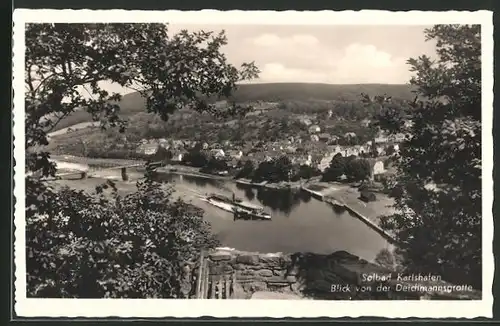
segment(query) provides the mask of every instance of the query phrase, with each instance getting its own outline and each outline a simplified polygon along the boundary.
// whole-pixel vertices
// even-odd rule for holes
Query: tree
[[[196,149],[192,149],[185,154],[182,159],[183,163],[186,164],[190,165],[194,167],[198,167],[200,168],[206,166],[209,161],[209,158],[207,154],[203,151],[198,150]]]
[[[392,145],[387,145],[385,149],[385,154],[389,156],[393,155],[395,152],[394,146]]]
[[[211,172],[216,172],[227,171],[229,168],[226,161],[224,160],[218,159],[214,157],[210,157],[208,160],[207,164],[202,168],[202,172],[213,173]]]
[[[371,167],[369,161],[365,159],[348,159],[345,166],[345,174],[348,180],[353,181],[361,181],[366,180],[370,176],[371,172]]]
[[[400,148],[400,154],[395,163],[398,172],[394,184],[399,190],[395,195],[397,213],[383,218],[382,225],[385,229],[392,230],[404,245],[400,251],[409,270],[435,273],[452,282],[469,284],[481,289],[482,272],[481,265],[481,211],[481,34],[479,25],[438,25],[425,31],[427,40],[435,40],[437,48],[437,61],[424,55],[407,61],[415,75],[410,81],[417,89],[417,96],[410,111],[399,112],[394,110],[387,110],[378,117],[378,125],[391,132],[403,132],[409,135]],[[410,120],[413,125],[404,124],[405,120]],[[433,189],[427,186],[434,183]]]
[[[328,168],[324,171],[323,175],[322,180],[327,182],[332,181],[337,181],[339,180],[341,176],[345,174],[345,169],[346,159],[339,153],[337,153],[332,159]]]
[[[274,162],[275,169],[277,177],[276,175],[276,177],[278,181],[290,181],[290,179],[292,175],[293,166],[291,161],[289,157],[285,155],[278,157]]]
[[[253,162],[249,160],[246,160],[244,164],[240,171],[236,174],[236,178],[251,178],[255,168]]]
[[[170,150],[162,146],[158,146],[157,151],[152,156],[152,160],[156,161],[160,161],[167,162],[173,159],[173,152]]]
[[[100,188],[99,193],[89,194],[65,188],[58,192],[53,203],[52,212],[36,219],[28,219],[26,242],[28,279],[28,296],[40,297],[131,298],[164,298],[179,297],[187,285],[177,276],[182,275],[185,264],[194,264],[201,249],[218,245],[218,241],[211,232],[210,226],[203,218],[203,211],[181,201],[173,201],[169,193],[161,189],[158,183],[140,181],[137,192],[121,197],[113,190],[111,199],[105,196]]]
[[[139,185],[138,192],[123,200],[107,201],[101,197],[70,191],[55,191],[43,178],[55,175],[55,167],[50,161],[50,154],[42,147],[48,145],[47,133],[56,128],[57,124],[75,112],[87,111],[95,121],[100,121],[101,128],[117,127],[123,133],[127,124],[119,117],[121,95],[109,93],[101,87],[103,82],[111,82],[137,90],[145,100],[146,110],[167,120],[171,113],[182,107],[219,116],[244,114],[250,109],[233,104],[221,110],[207,101],[212,98],[228,98],[237,87],[236,82],[257,76],[258,70],[252,63],[244,63],[240,70],[229,64],[220,49],[227,41],[223,32],[217,35],[203,31],[191,33],[183,31],[173,36],[168,35],[166,24],[143,24],[26,24],[25,92],[26,198],[28,289],[29,295],[46,295],[40,288],[50,288],[51,295],[77,297],[101,295],[144,297],[173,297],[181,294],[174,280],[179,278],[185,251],[198,251],[197,243],[211,247],[213,242],[195,213],[188,212],[192,207],[182,203],[172,205],[165,201],[168,194],[161,193],[147,175],[148,187]],[[143,240],[131,240],[134,251],[125,248],[128,244],[120,240],[131,238],[132,233]],[[138,254],[137,266],[127,263],[128,254]],[[197,241],[185,241],[185,229],[191,229],[190,237]],[[69,230],[63,225],[68,220],[78,225]],[[154,263],[158,263],[163,276],[156,276]],[[61,269],[58,260],[64,256],[65,267]],[[93,222],[97,231],[86,234]],[[154,240],[157,234],[165,235],[165,240]],[[63,282],[71,274],[71,285]],[[166,226],[170,231],[157,231]],[[73,229],[82,224],[82,230]],[[169,253],[158,254],[159,249]],[[108,266],[106,271],[99,263]],[[95,250],[93,257],[89,250]],[[125,285],[133,288],[124,289]]]
[[[317,168],[307,165],[300,165],[297,173],[298,179],[311,179],[311,178],[316,176],[321,175],[321,173]]]
[[[265,161],[261,162],[255,171],[252,180],[257,181],[268,181],[273,182],[290,181],[293,173],[293,166],[291,160],[286,156],[281,156],[281,157],[274,159],[270,161]]]

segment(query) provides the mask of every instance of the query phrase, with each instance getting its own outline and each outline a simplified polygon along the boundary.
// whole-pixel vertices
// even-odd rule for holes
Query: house
[[[371,159],[367,161],[371,162],[370,163],[371,169],[370,173],[370,177],[372,180],[377,176],[386,172],[383,161],[374,159]]]
[[[136,150],[136,153],[147,155],[151,155],[155,154],[158,148],[158,145],[154,143],[148,143],[144,144],[140,144]]]
[[[318,135],[313,134],[313,135],[310,136],[311,141],[312,141],[316,142],[320,140],[319,139]]]
[[[164,147],[162,148],[168,149],[170,146],[168,140],[164,138],[160,138],[159,140],[158,138],[158,142],[159,146]]]
[[[329,120],[333,115],[333,112],[334,111],[330,110],[328,112],[327,118],[328,117]]]
[[[388,142],[388,138],[384,136],[379,136],[375,138],[374,141],[376,143],[384,143]]]
[[[353,132],[348,132],[344,134],[344,138],[347,139],[351,139],[357,137],[357,135]]]
[[[361,145],[356,145],[355,148],[358,153],[358,155],[361,155],[367,153],[369,151],[365,146]]]
[[[355,147],[346,147],[344,150],[344,155],[342,156],[346,157],[353,156],[351,155],[358,156],[360,154],[358,149]]]
[[[304,165],[311,166],[312,162],[312,156],[310,155],[306,155],[308,156],[300,156],[295,158],[294,163],[298,164],[299,165]]]
[[[379,146],[377,146],[375,150],[376,150],[377,156],[381,156],[385,154],[385,149],[383,147]]]
[[[361,125],[365,127],[369,127],[369,126],[371,122],[369,119],[364,119],[361,121]]]
[[[394,141],[397,142],[401,142],[405,140],[406,138],[406,136],[405,135],[401,133],[398,133],[394,135]]]
[[[404,127],[406,128],[410,128],[414,125],[413,121],[409,120],[405,120],[404,123]]]
[[[171,162],[182,162],[184,155],[182,151],[178,150],[174,150],[172,154],[173,154]]]
[[[210,155],[216,158],[223,158],[225,156],[225,152],[223,150],[219,148],[215,148],[215,149],[210,150]]]
[[[204,142],[201,147],[202,147],[203,150],[207,150],[209,147],[208,143]]]
[[[172,143],[173,147],[176,148],[180,148],[184,146],[184,142],[181,140],[173,140]]]
[[[338,152],[333,151],[326,154],[321,158],[319,163],[317,166],[318,169],[322,172],[328,168],[333,158]]]
[[[337,144],[340,138],[338,136],[334,135],[332,136],[330,136],[329,143],[330,144]]]
[[[312,123],[310,119],[306,118],[303,118],[299,121],[302,123],[307,126],[310,126]]]
[[[311,125],[308,130],[309,130],[309,133],[318,133],[322,130],[321,129],[318,125]]]
[[[338,145],[334,147],[332,151],[332,157],[337,154],[340,153],[342,154],[343,150],[344,149],[340,146]]]
[[[331,137],[330,134],[326,133],[322,133],[318,135],[319,140],[324,142],[328,142],[329,141]]]
[[[243,155],[243,152],[240,150],[232,150],[227,154],[233,159],[240,160]]]
[[[240,160],[235,158],[232,158],[227,161],[227,163],[228,167],[235,168],[237,168],[240,162]]]

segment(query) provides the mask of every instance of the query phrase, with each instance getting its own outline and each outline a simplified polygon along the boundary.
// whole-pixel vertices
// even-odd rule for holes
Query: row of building
[[[362,145],[349,146],[333,145],[302,147],[294,146],[290,140],[282,142],[278,142],[266,144],[258,144],[254,147],[248,146],[245,148],[236,148],[229,146],[225,147],[220,144],[211,144],[206,143],[198,144],[196,142],[186,141],[159,139],[153,139],[149,140],[143,140],[137,147],[138,152],[148,155],[152,155],[157,151],[160,146],[172,152],[174,161],[182,161],[183,157],[187,151],[197,146],[211,155],[216,158],[226,160],[229,166],[235,167],[241,165],[242,161],[250,160],[256,164],[258,164],[264,161],[269,161],[285,155],[290,159],[293,164],[313,166],[323,171],[328,167],[332,159],[335,155],[339,154],[345,157],[354,156],[360,156],[371,151],[373,146],[372,142]],[[371,159],[374,170],[374,174],[384,173],[383,160]],[[385,150],[383,146],[376,145],[376,151],[379,156],[385,155]],[[399,149],[398,144],[392,144],[393,148],[396,153]]]

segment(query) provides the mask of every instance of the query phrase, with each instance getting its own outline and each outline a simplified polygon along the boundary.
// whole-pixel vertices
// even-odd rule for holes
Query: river
[[[183,175],[161,173],[161,180],[167,184],[173,184],[173,195],[204,209],[206,219],[211,223],[213,231],[217,234],[223,246],[248,251],[271,252],[295,252],[302,251],[327,254],[340,250],[344,250],[370,261],[383,249],[392,247],[383,237],[357,218],[344,211],[335,209],[330,205],[313,198],[302,191],[274,190],[262,188],[254,190],[248,186],[239,185],[231,181],[210,179]],[[272,221],[263,221],[233,220],[233,215],[215,207],[199,199],[198,194],[217,193],[232,196],[233,192],[237,197],[265,207],[272,215]],[[126,182],[120,181],[120,170],[104,170],[96,177],[83,180],[61,180],[56,183],[78,189],[89,190],[104,182],[102,178],[115,179],[118,188],[125,193],[134,191],[136,179],[143,173],[129,173],[131,180]]]
[[[340,211],[325,203],[315,199],[303,191],[272,190],[263,188],[253,189],[247,186],[238,185],[233,182],[178,175],[162,175],[163,181],[174,183],[176,191],[186,194],[193,193],[218,193],[230,196],[234,193],[237,197],[265,207],[272,215],[272,221],[261,221],[233,220],[233,215],[198,199],[194,196],[184,196],[205,210],[207,219],[223,245],[241,250],[268,252],[288,252],[307,251],[327,254],[339,250],[344,250],[368,260],[373,260],[377,253],[384,248],[392,247],[383,237],[355,217],[344,211]]]

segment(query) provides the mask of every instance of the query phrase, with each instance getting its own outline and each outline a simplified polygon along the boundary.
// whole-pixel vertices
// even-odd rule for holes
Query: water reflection
[[[291,189],[279,189],[259,188],[255,189],[248,185],[238,184],[235,186],[241,190],[242,190],[247,200],[252,201],[256,197],[259,202],[263,205],[270,208],[273,212],[280,212],[288,217],[295,207],[296,207],[302,202],[308,203],[312,197],[303,191]]]
[[[181,182],[186,182],[194,185],[198,187],[203,188],[211,187],[219,189],[224,189],[228,190],[229,188],[225,186],[225,182],[221,180],[184,175],[169,173],[162,172],[158,172],[153,176],[156,181],[168,183],[174,183],[178,181]]]
[[[217,188],[223,188],[223,184],[224,184],[221,180],[217,180],[213,179],[196,177],[190,176],[182,176],[184,181],[195,184],[196,186],[203,187],[211,186]]]
[[[302,201],[306,203],[310,202],[310,201],[312,198],[311,194],[305,191],[300,191],[299,193]]]
[[[249,188],[245,188],[247,189],[244,189],[244,194],[246,198],[250,201],[253,201],[254,200],[256,196],[253,190],[254,189]]]
[[[300,204],[301,200],[301,196],[299,191],[293,190],[279,190],[263,188],[257,189],[257,199],[264,205],[271,208],[273,211],[277,211],[281,212],[288,217],[294,208]]]
[[[344,213],[347,210],[344,207],[336,205],[331,205],[332,209],[336,215],[340,215]]]
[[[266,207],[266,211],[272,214],[272,220],[267,222],[257,221],[235,221],[230,213],[226,212],[201,201],[194,201],[204,209],[205,217],[221,241],[224,245],[242,250],[270,252],[289,252],[306,251],[329,254],[337,250],[346,250],[368,260],[373,260],[380,249],[388,246],[387,241],[360,221],[341,209],[316,200],[307,193],[300,190],[281,190],[253,187],[223,180],[214,180],[189,176],[163,173],[157,176],[158,181],[175,182],[175,188],[181,193],[187,194],[192,193],[203,194],[216,192],[230,197],[233,193],[237,197]]]

